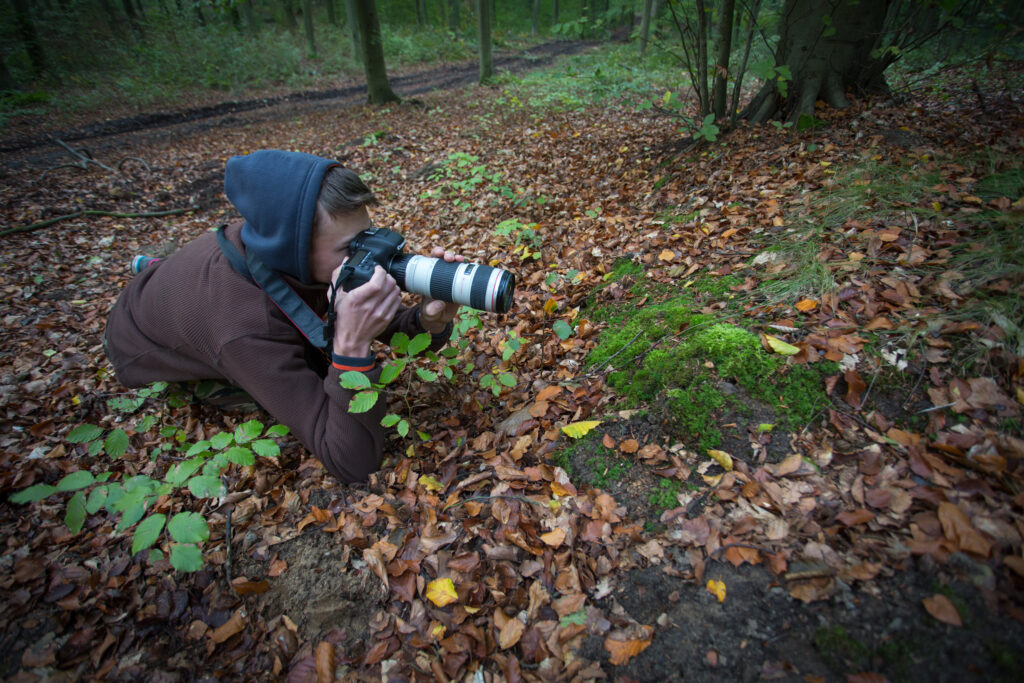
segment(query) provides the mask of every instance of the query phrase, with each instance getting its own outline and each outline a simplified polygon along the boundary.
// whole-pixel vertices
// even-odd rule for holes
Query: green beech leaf
[[[433,336],[428,333],[420,333],[410,341],[408,348],[408,355],[414,356],[427,349],[431,342]]]
[[[174,465],[170,468],[165,476],[164,481],[175,486],[180,486],[199,470],[206,459],[202,457],[196,457]]]
[[[401,436],[404,437],[408,434],[410,429],[410,425],[407,420],[403,419],[397,424],[396,429]]]
[[[103,431],[100,427],[88,424],[82,424],[71,430],[65,438],[68,442],[75,443],[83,443],[95,440],[101,436]]]
[[[77,491],[68,502],[65,518],[65,523],[70,531],[76,535],[82,528],[86,517],[85,500],[85,495],[83,491]]]
[[[57,492],[57,487],[45,484],[35,484],[12,495],[9,499],[12,503],[19,503],[21,504],[35,502],[42,500]]]
[[[202,452],[207,451],[212,447],[212,443],[208,440],[201,440],[190,447],[185,453],[185,457],[192,457],[197,455]]]
[[[210,475],[198,475],[191,478],[188,482],[188,487],[191,493],[198,498],[213,498],[218,497],[224,494],[225,488],[219,477]]]
[[[89,514],[94,514],[102,508],[108,497],[108,486],[98,486],[91,491],[87,499],[86,506],[86,512]]]
[[[159,538],[164,526],[167,517],[161,513],[156,513],[141,521],[137,526],[133,536],[132,551],[132,555],[153,545]]]
[[[363,391],[356,394],[349,403],[349,413],[363,413],[369,411],[377,402],[379,395],[379,391]]]
[[[194,572],[203,569],[203,561],[202,554],[198,546],[191,544],[173,544],[171,547],[170,558],[169,558],[171,566],[178,571],[187,572]]]
[[[267,429],[266,434],[267,436],[282,437],[288,434],[290,430],[287,426],[278,424],[271,427]]]
[[[194,512],[180,512],[171,518],[167,526],[172,539],[180,543],[196,543],[203,542],[209,539],[210,532],[206,520],[201,514]]]
[[[552,329],[561,340],[567,340],[572,334],[572,328],[565,320],[557,320],[554,324]]]
[[[129,437],[123,429],[115,429],[107,435],[104,445],[104,449],[109,456],[116,458],[120,458],[127,450],[129,446]]]
[[[261,435],[264,425],[260,422],[256,420],[250,420],[239,425],[236,429],[234,435],[235,441],[240,444],[249,442]]]
[[[275,458],[280,455],[280,448],[278,444],[272,440],[268,439],[260,439],[252,442],[251,447],[256,454],[262,457],[270,457]]]
[[[517,380],[512,374],[508,373],[503,373],[497,376],[500,383],[508,387],[512,387],[516,386]]]
[[[390,341],[390,346],[399,353],[406,353],[408,349],[410,341],[408,335],[399,331],[393,335]]]
[[[228,447],[234,440],[233,434],[228,432],[219,432],[211,438],[211,445],[214,449],[221,450]]]
[[[370,388],[371,384],[370,380],[364,373],[355,371],[348,371],[340,374],[340,383],[342,387],[349,390],[356,391]]]
[[[432,382],[436,380],[438,376],[437,373],[424,368],[417,368],[416,373],[421,380],[428,382]]]
[[[125,506],[121,519],[115,528],[118,531],[124,531],[138,522],[144,516],[147,505],[145,500],[139,500],[129,506]],[[128,498],[127,495],[123,501]]]
[[[401,373],[405,366],[405,362],[389,362],[382,369],[380,377],[380,384],[386,385],[392,383]]]
[[[249,466],[255,464],[255,456],[250,448],[234,446],[226,451],[226,456],[229,461],[235,464],[243,466]]]
[[[95,479],[91,472],[87,470],[78,470],[67,475],[58,482],[56,487],[57,491],[75,491],[86,487],[94,483]]]
[[[389,414],[384,416],[381,421],[381,425],[385,427],[391,427],[398,423],[401,419],[400,415],[393,414]]]
[[[148,555],[148,562],[152,564],[164,559],[164,555],[162,551],[155,548],[150,548]]]

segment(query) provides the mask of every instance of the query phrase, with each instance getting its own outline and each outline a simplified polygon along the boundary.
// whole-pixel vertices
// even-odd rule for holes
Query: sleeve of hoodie
[[[294,330],[282,329],[279,334],[240,337],[225,344],[220,357],[224,373],[232,382],[246,390],[258,403],[281,423],[287,425],[295,436],[310,450],[332,475],[344,483],[363,481],[380,467],[383,444],[383,428],[380,424],[387,403],[382,399],[370,410],[364,413],[350,413],[348,408],[354,392],[341,388],[339,379],[343,369],[331,366],[323,380],[307,366],[301,341],[296,340]],[[365,373],[372,382],[379,378],[380,369],[371,365]]]

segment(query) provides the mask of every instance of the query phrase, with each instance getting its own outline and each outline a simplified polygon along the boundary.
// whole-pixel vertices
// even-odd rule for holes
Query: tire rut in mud
[[[296,92],[277,96],[225,102],[173,112],[151,112],[96,123],[73,129],[51,131],[0,139],[0,153],[20,152],[54,144],[55,138],[69,143],[109,136],[189,123],[226,115],[235,115],[282,105],[333,101],[342,106],[351,106],[365,102],[366,88],[365,83],[338,88]],[[406,98],[432,91],[471,85],[478,80],[478,67],[476,63],[463,62],[389,77],[390,84],[397,94]],[[545,43],[519,52],[495,55],[494,70],[520,73],[551,64],[558,57],[581,52],[597,43],[585,41],[561,41]]]

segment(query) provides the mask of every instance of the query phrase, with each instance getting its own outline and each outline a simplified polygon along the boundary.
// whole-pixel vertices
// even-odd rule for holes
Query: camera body
[[[368,282],[372,277],[376,266],[380,265],[390,272],[390,266],[395,256],[401,253],[406,243],[405,239],[400,233],[384,228],[372,227],[359,233],[351,242],[349,246],[350,258],[342,265],[343,290],[347,292]]]
[[[372,277],[376,266],[380,265],[391,275],[402,290],[434,299],[463,305],[480,310],[503,313],[508,311],[512,302],[516,278],[511,272],[485,265],[459,262],[447,262],[442,259],[416,255],[408,255],[401,252],[407,242],[400,233],[384,228],[372,227],[355,235],[349,246],[350,258],[343,264],[338,280],[342,289],[347,292],[368,282]]]

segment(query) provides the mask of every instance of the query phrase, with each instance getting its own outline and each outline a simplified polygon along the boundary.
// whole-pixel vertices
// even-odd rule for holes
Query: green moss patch
[[[743,328],[692,312],[693,300],[687,295],[636,310],[619,308],[620,316],[603,336],[586,361],[592,367],[610,367],[609,384],[624,397],[627,406],[660,406],[669,432],[697,450],[728,447],[744,452],[751,437],[783,450],[785,444],[773,434],[776,426],[789,430],[801,429],[821,413],[828,400],[824,391],[824,376],[838,371],[832,362],[807,366],[788,363],[785,358],[765,352],[757,335]]]

